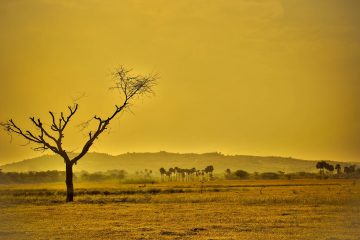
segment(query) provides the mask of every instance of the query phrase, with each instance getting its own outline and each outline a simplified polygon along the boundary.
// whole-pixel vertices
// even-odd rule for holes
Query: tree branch
[[[70,111],[69,116],[65,117],[63,112],[62,112],[57,125],[55,115],[53,112],[49,111],[51,118],[52,123],[50,127],[51,130],[58,133],[58,137],[57,138],[52,135],[45,129],[43,124],[40,119],[35,119],[35,117],[31,117],[30,119],[38,131],[40,133],[35,134],[29,130],[23,130],[15,124],[15,122],[11,119],[7,122],[0,124],[6,131],[10,133],[14,133],[23,137],[29,141],[41,146],[34,147],[34,151],[44,151],[49,149],[55,153],[58,154],[67,159],[69,159],[66,152],[62,148],[62,140],[64,136],[63,132],[71,118],[77,112],[78,106],[76,103],[75,107],[68,107]],[[54,141],[55,146],[51,144],[48,140]]]
[[[42,127],[42,123],[39,119],[37,123],[34,118],[30,118],[37,127],[38,127],[40,131],[40,135],[38,137],[37,135],[28,130],[23,130],[15,124],[15,123],[11,118],[8,122],[2,123],[1,124],[1,125],[4,129],[5,130],[10,133],[14,133],[19,135],[31,142],[42,145],[43,146],[37,147],[33,150],[42,150],[51,149],[53,152],[58,153],[58,149],[57,148],[53,146],[44,139],[44,135],[45,131]]]
[[[12,119],[4,123],[0,123],[0,125],[5,130],[11,134],[13,133],[21,136],[30,142],[37,144],[36,151],[40,150],[43,151],[49,149],[55,153],[60,155],[63,157],[67,164],[74,164],[86,154],[95,141],[107,128],[113,119],[121,112],[129,106],[130,106],[135,97],[152,93],[152,89],[155,84],[158,77],[157,75],[142,76],[140,75],[132,75],[130,70],[121,67],[116,73],[116,81],[115,86],[111,89],[118,89],[122,97],[122,104],[118,105],[115,105],[115,109],[108,117],[102,118],[95,115],[93,119],[97,120],[98,124],[95,131],[90,131],[88,135],[89,137],[82,148],[81,152],[71,160],[68,156],[66,151],[62,147],[62,141],[64,137],[64,130],[79,108],[77,103],[74,107],[68,106],[69,112],[67,116],[62,112],[61,112],[57,123],[56,116],[53,112],[49,111],[52,123],[50,129],[54,132],[59,134],[56,137],[50,134],[39,118],[31,117],[30,119],[38,131],[38,135],[29,130],[24,130],[17,126]],[[56,144],[55,146],[48,141],[50,140]]]
[[[89,139],[84,145],[80,154],[71,160],[72,163],[75,164],[87,153],[94,142],[107,128],[111,121],[130,104],[135,97],[138,96],[147,94],[152,93],[152,89],[156,83],[158,76],[156,75],[143,76],[139,75],[131,75],[131,70],[128,70],[121,66],[115,75],[117,79],[115,85],[112,89],[118,89],[123,97],[124,98],[121,106],[115,105],[115,111],[106,118],[102,118],[95,115],[94,119],[98,121],[98,125],[96,131],[89,131]]]

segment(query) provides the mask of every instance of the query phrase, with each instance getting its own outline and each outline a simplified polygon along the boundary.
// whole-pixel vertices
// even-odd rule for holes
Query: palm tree
[[[200,174],[202,177],[201,176],[201,181],[205,181],[205,170],[201,170]]]
[[[192,181],[194,181],[195,180],[196,168],[191,168],[190,171]]]
[[[174,170],[175,176],[175,180],[178,181],[179,181],[180,174],[179,176],[180,168],[179,167],[175,167]]]
[[[161,169],[160,167],[160,171],[159,169],[161,176],[161,180],[163,183],[164,179],[164,175],[166,174],[166,170],[162,167]]]
[[[209,179],[212,179],[212,174],[214,170],[214,167],[211,165],[210,165],[205,168],[205,172],[209,175]]]
[[[185,181],[185,169],[179,169],[180,176],[180,180],[183,181]]]
[[[169,168],[169,171],[168,171],[170,175],[170,180],[172,180],[171,177],[175,172],[174,168]]]
[[[341,165],[340,164],[336,164],[335,168],[337,171],[338,176],[340,173],[341,175]]]
[[[198,181],[201,174],[201,170],[197,170],[195,174],[197,179]]]
[[[171,172],[170,171],[166,171],[165,175],[168,177],[168,182],[171,181]]]

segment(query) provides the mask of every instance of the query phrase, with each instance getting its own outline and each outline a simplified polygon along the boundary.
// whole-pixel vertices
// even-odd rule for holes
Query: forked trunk
[[[73,202],[74,191],[73,182],[73,168],[72,170],[73,165],[71,163],[67,163],[66,166],[66,181],[67,193],[66,202]]]

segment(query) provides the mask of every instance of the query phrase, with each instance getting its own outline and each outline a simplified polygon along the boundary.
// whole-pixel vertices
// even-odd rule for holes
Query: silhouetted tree
[[[337,171],[338,176],[340,173],[341,175],[341,165],[340,164],[336,164],[335,168]]]
[[[159,169],[161,176],[161,180],[164,181],[164,177],[166,174],[166,170],[162,167],[161,169],[160,167],[160,171]]]
[[[243,179],[247,179],[249,177],[249,173],[243,170],[238,170],[234,173],[238,178]]]
[[[214,167],[211,165],[208,166],[204,169],[206,174],[208,174],[210,179],[212,179],[212,174],[214,170]]]
[[[191,168],[190,170],[190,174],[191,180],[194,180],[195,176],[197,171],[196,168]]]
[[[74,158],[70,158],[67,151],[63,147],[64,132],[69,123],[78,110],[79,105],[77,104],[68,107],[69,111],[68,114],[61,112],[59,116],[56,116],[51,110],[49,113],[51,117],[50,130],[39,118],[31,117],[30,119],[36,131],[24,129],[17,125],[13,119],[1,124],[5,130],[12,134],[16,134],[35,144],[36,146],[34,150],[44,151],[49,149],[63,158],[66,166],[66,181],[67,193],[66,202],[72,202],[74,193],[73,182],[73,165],[77,163],[89,150],[94,143],[103,132],[106,131],[109,125],[116,116],[125,109],[129,107],[132,102],[137,96],[149,93],[151,93],[157,77],[153,75],[145,76],[131,74],[131,71],[121,67],[116,73],[116,84],[113,88],[118,90],[123,97],[120,105],[115,105],[114,111],[106,117],[100,117],[96,115],[92,118],[97,122],[97,127],[95,130],[88,132],[88,138],[81,150]]]
[[[174,167],[175,180],[178,181],[180,178],[180,168],[176,166],[177,167]]]
[[[334,166],[330,164],[327,163],[325,166],[326,170],[330,171],[328,172],[333,172],[334,170]]]
[[[356,165],[352,165],[344,167],[344,173],[347,174],[351,174],[355,172],[356,170]]]
[[[354,173],[356,169],[356,165],[351,165],[349,166],[350,172],[350,173]]]
[[[168,181],[172,180],[171,179],[171,174],[173,174],[169,171],[166,171],[165,174],[168,178]]]
[[[209,175],[208,176],[208,180],[212,178],[212,173],[214,170],[213,166],[209,165],[211,166],[207,166],[204,170],[198,170],[195,168],[185,169],[177,167],[172,168],[171,166],[167,172],[165,168],[160,168],[160,174],[168,177],[168,181],[193,181],[197,179],[198,181],[201,176],[201,180],[205,180],[205,174]]]
[[[324,172],[324,170],[326,163],[325,161],[319,161],[318,163],[317,161],[316,168],[320,170],[320,174],[321,176]]]
[[[175,173],[175,169],[173,168],[169,168],[168,173],[169,171],[170,176],[170,180],[172,180],[172,176],[173,177]]]

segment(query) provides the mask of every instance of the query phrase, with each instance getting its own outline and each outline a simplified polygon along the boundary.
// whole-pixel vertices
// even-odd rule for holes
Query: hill
[[[101,153],[89,153],[74,167],[74,171],[82,171],[84,170],[89,172],[104,171],[115,169],[122,169],[131,172],[147,169],[153,170],[154,173],[158,173],[160,167],[168,168],[176,166],[182,168],[190,168],[194,167],[198,169],[203,169],[209,165],[213,165],[217,173],[224,172],[228,167],[232,170],[242,169],[251,172],[274,172],[278,171],[291,172],[299,172],[301,171],[312,172],[316,171],[315,165],[317,161],[311,161],[291,158],[277,157],[268,157],[237,155],[224,155],[220,153],[210,153],[198,154],[190,153],[186,154],[172,153],[162,151],[155,153],[127,153],[115,156]],[[46,155],[0,166],[4,172],[16,171],[17,172],[36,171],[57,170],[63,171],[65,166],[62,159],[55,155]],[[333,164],[338,163],[330,161]],[[339,163],[343,165],[348,163]]]

